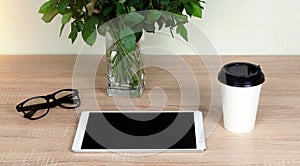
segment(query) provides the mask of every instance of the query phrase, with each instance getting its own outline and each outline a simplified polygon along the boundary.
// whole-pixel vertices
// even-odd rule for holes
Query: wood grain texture
[[[48,94],[60,89],[72,87],[74,65],[76,61],[76,56],[0,56],[0,165],[122,165],[152,165],[156,166],[161,165],[169,166],[186,165],[190,166],[197,165],[300,165],[300,66],[300,57],[294,56],[228,56],[222,57],[223,64],[234,61],[246,61],[260,64],[266,76],[266,81],[263,86],[255,129],[251,133],[241,134],[230,133],[224,129],[220,120],[214,130],[207,138],[207,151],[203,153],[171,153],[137,154],[99,153],[85,153],[81,154],[71,152],[71,148],[78,121],[78,114],[73,110],[66,110],[59,108],[53,108],[45,118],[35,121],[24,119],[21,114],[16,112],[15,107],[18,103],[30,97]],[[153,66],[146,68],[147,83],[144,95],[140,98],[135,98],[128,100],[137,108],[142,109],[165,110],[180,110],[181,89],[190,90],[188,98],[193,99],[195,95],[189,86],[180,87],[175,77],[169,71]],[[189,65],[199,83],[200,99],[200,106],[186,104],[185,108],[195,110],[200,109],[207,116],[211,102],[211,87],[210,80],[207,70],[200,57],[194,56],[182,56],[181,58]],[[98,106],[102,110],[118,110],[114,100],[106,95],[105,61],[101,60],[94,81],[95,85],[94,89],[82,88],[87,92],[95,90],[95,94]],[[164,56],[151,56],[146,58],[146,62],[160,63]],[[89,98],[82,99],[83,105],[80,110],[97,109],[89,106]],[[166,103],[163,107],[158,103],[152,103],[156,97],[163,97]],[[183,77],[187,75],[187,71],[175,69],[175,73]],[[127,103],[120,106],[124,110],[130,110],[133,106]],[[82,77],[88,77],[90,73],[82,72]]]

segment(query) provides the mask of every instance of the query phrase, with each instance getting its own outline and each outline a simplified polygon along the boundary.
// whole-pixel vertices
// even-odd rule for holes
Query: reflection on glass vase
[[[107,76],[108,83],[107,94],[109,96],[119,96],[140,97],[144,91],[145,81],[145,75],[143,67],[144,65],[144,60],[140,50],[140,42],[137,43],[134,51],[128,52],[119,42],[114,40],[108,32],[106,35],[106,54]]]

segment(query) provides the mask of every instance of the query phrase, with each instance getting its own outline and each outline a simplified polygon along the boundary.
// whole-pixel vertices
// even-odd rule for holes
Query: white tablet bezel
[[[161,113],[161,111],[122,111],[124,112],[116,111],[84,111],[86,112],[82,112],[79,121],[78,125],[74,139],[72,149],[73,152],[157,152],[161,151],[174,152],[188,152],[205,151],[206,149],[205,139],[204,135],[203,122],[202,112],[198,111],[184,111],[180,112],[176,111],[163,111],[163,113],[168,113],[168,112],[172,113],[177,112],[175,113],[192,112],[194,115],[195,132],[196,136],[196,149],[81,149],[81,147],[87,123],[89,116],[90,113],[152,113],[150,112],[157,113]]]

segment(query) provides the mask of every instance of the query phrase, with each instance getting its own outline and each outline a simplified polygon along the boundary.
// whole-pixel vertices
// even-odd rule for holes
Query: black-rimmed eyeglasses
[[[79,107],[81,103],[80,100],[79,95],[79,91],[76,89],[63,89],[51,94],[44,96],[39,96],[28,99],[17,105],[16,108],[18,112],[22,112],[24,113],[24,117],[33,120],[39,119],[43,117],[49,112],[50,108],[53,108],[57,106],[67,109],[73,109]]]

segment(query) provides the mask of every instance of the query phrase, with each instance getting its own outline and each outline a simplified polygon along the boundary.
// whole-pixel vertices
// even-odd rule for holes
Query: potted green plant
[[[106,55],[107,69],[108,87],[107,92],[109,96],[139,96],[143,93],[145,82],[145,76],[143,68],[143,57],[139,50],[139,42],[143,33],[146,32],[154,33],[163,28],[169,28],[172,36],[174,31],[188,41],[188,32],[184,25],[188,22],[188,16],[194,16],[202,19],[202,4],[205,1],[191,0],[147,0],[145,1],[135,0],[49,0],[40,7],[39,13],[43,14],[42,19],[44,22],[49,23],[58,15],[62,15],[61,21],[60,36],[65,26],[69,23],[71,24],[71,29],[69,37],[73,44],[80,32],[82,37],[87,44],[91,46],[95,43],[98,34],[106,37]]]

